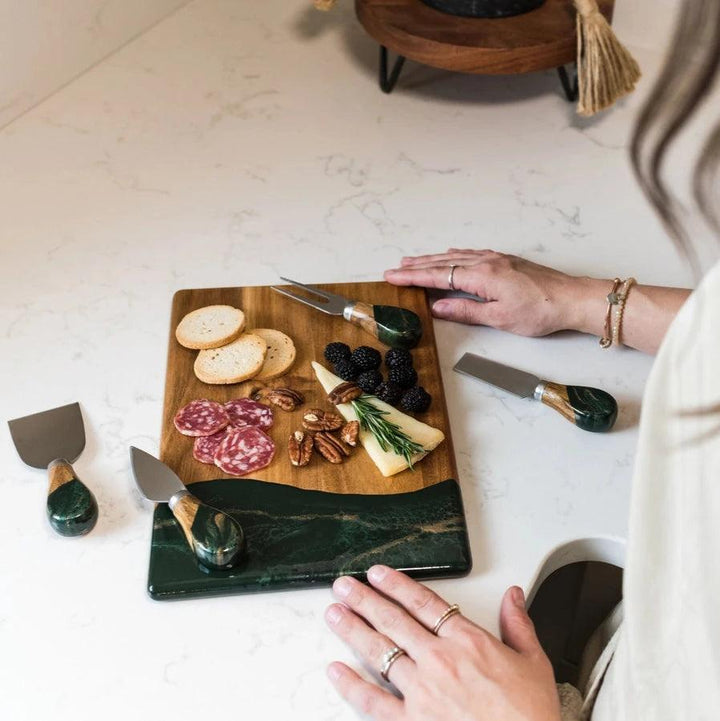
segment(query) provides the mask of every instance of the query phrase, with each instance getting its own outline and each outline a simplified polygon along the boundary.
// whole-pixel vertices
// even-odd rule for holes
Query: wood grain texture
[[[381,44],[398,54],[429,66],[475,74],[517,74],[558,67],[573,62],[576,56],[576,14],[572,0],[548,0],[538,9],[525,14],[504,18],[483,19],[458,17],[430,8],[418,0],[356,0],[355,5],[357,17],[369,35]],[[611,22],[615,0],[599,0],[600,9],[607,19]]]
[[[48,495],[61,486],[71,481],[75,478],[75,473],[70,463],[63,459],[56,459],[48,468],[48,474],[49,482]]]
[[[329,365],[323,358],[324,346],[331,341],[342,341],[353,347],[370,344],[383,352],[387,349],[362,330],[339,317],[327,315],[282,296],[265,286],[237,288],[182,290],[175,294],[172,305],[160,452],[160,456],[186,483],[227,477],[219,468],[197,462],[192,457],[192,438],[183,436],[174,428],[173,418],[176,411],[191,400],[202,398],[225,402],[233,398],[250,396],[259,389],[289,386],[305,395],[305,404],[290,414],[274,406],[275,423],[269,432],[277,447],[275,458],[269,467],[250,475],[253,479],[291,485],[299,488],[339,493],[382,494],[412,491],[438,483],[457,475],[431,317],[425,293],[422,289],[397,287],[380,282],[322,285],[317,287],[367,303],[394,305],[411,309],[421,318],[424,332],[421,342],[412,352],[420,383],[434,398],[429,412],[416,416],[421,420],[442,430],[446,437],[442,444],[419,463],[414,471],[407,470],[385,479],[362,448],[357,448],[343,464],[334,466],[315,453],[307,467],[293,467],[288,459],[287,442],[293,431],[300,429],[303,410],[314,407],[332,410],[310,364],[314,360]],[[187,312],[209,304],[228,304],[241,308],[246,314],[248,331],[254,327],[275,328],[289,335],[297,347],[296,363],[285,376],[265,382],[251,380],[230,386],[205,385],[194,376],[193,367],[196,352],[177,344],[174,332],[177,324]]]

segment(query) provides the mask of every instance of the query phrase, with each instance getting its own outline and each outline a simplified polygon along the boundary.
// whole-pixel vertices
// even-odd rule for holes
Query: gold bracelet
[[[612,306],[617,303],[617,289],[621,282],[619,278],[614,278],[612,289],[607,296],[608,307],[606,312],[603,337],[600,339],[599,344],[601,348],[606,349],[612,345],[612,329],[611,325],[612,315]]]
[[[617,306],[614,322],[612,326],[612,344],[619,345],[622,343],[622,324],[625,306],[631,287],[637,281],[632,277],[623,281],[620,292],[615,293],[615,303],[612,304]]]

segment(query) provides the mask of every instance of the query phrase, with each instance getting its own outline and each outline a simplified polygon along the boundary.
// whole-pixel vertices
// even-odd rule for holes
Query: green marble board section
[[[463,576],[471,569],[471,557],[459,483],[451,479],[414,492],[388,495],[350,495],[298,489],[291,486],[244,479],[228,479],[193,483],[188,488],[201,500],[230,514],[240,522],[245,532],[248,550],[246,560],[229,571],[210,571],[200,565],[166,504],[158,504],[154,513],[148,587],[151,597],[158,600],[182,599],[330,585],[336,577],[348,574],[364,580],[367,569],[375,563],[385,563],[420,579]]]

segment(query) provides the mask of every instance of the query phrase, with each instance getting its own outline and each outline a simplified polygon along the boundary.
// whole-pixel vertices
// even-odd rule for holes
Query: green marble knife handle
[[[615,398],[605,391],[596,388],[581,386],[567,386],[549,382],[545,382],[540,393],[540,400],[546,405],[556,410],[582,430],[594,432],[607,432],[612,428],[617,418],[618,408]]]
[[[242,528],[236,520],[226,513],[206,505],[187,491],[181,491],[173,496],[169,503],[170,509],[180,525],[192,550],[200,563],[211,570],[221,570],[230,568],[238,563],[244,555],[246,550],[245,536]]]
[[[83,535],[89,532],[96,524],[98,517],[98,507],[95,497],[87,487],[77,476],[70,463],[63,459],[57,459],[48,465],[49,486],[46,510],[49,521],[53,529],[61,535],[70,537]]]
[[[343,315],[345,319],[359,326],[385,344],[391,347],[409,349],[414,348],[419,342],[422,336],[422,325],[419,316],[411,310],[394,306],[378,305],[371,305],[361,302],[355,302],[346,307]]]

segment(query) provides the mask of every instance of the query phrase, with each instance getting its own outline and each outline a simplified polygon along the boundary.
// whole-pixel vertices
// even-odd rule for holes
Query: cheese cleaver
[[[47,469],[49,478],[49,487],[46,507],[48,519],[53,529],[63,536],[78,536],[88,533],[94,526],[98,518],[98,507],[94,495],[77,476],[71,464],[78,458],[85,445],[85,435],[82,415],[78,402],[9,421],[10,432],[17,451],[24,463],[34,468]]]
[[[615,398],[605,391],[595,388],[583,386],[568,386],[543,380],[532,374],[501,364],[471,353],[465,353],[453,368],[457,372],[484,381],[492,385],[524,398],[533,398],[554,409],[580,429],[593,432],[607,432],[612,428],[617,418],[618,408]]]
[[[153,456],[135,447],[131,447],[131,462],[135,480],[142,494],[149,500],[168,504],[171,511],[180,525],[191,549],[200,563],[211,570],[222,570],[230,568],[240,561],[246,550],[245,536],[242,528],[236,520],[226,513],[206,505],[189,492],[177,475],[165,464]]]

